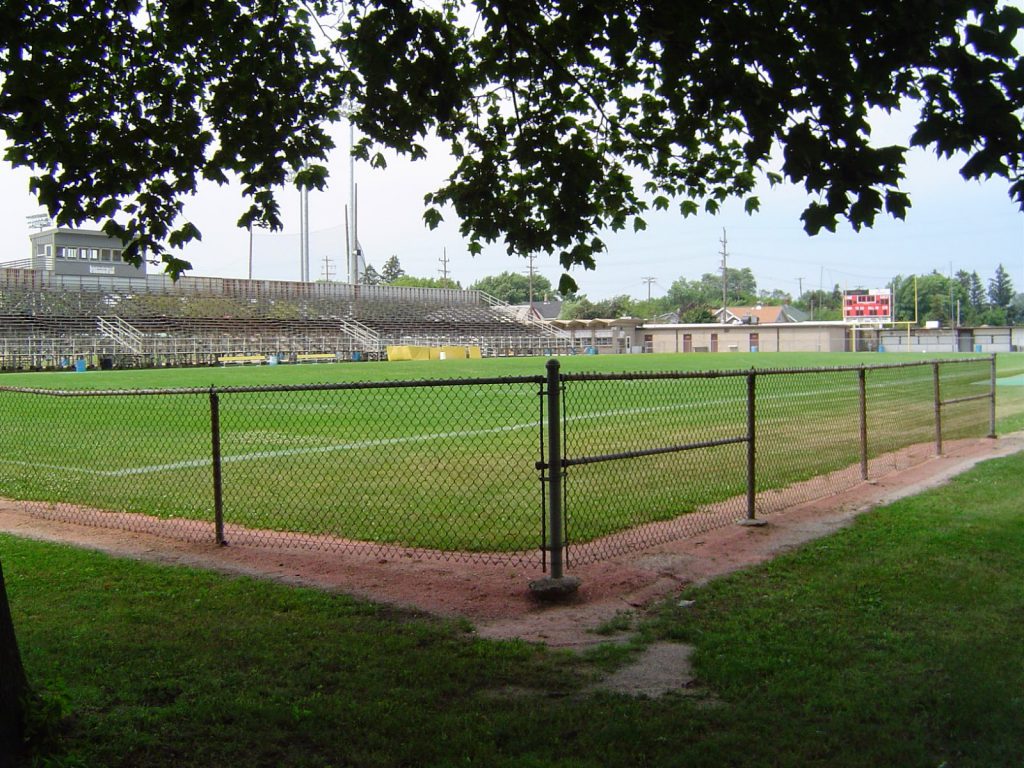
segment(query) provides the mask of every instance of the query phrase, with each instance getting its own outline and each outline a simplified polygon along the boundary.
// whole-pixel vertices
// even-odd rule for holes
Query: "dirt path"
[[[78,525],[36,518],[21,511],[17,503],[0,501],[0,530],[24,537],[66,542],[116,555],[163,563],[179,564],[332,590],[437,615],[465,617],[474,623],[480,636],[491,638],[518,638],[560,647],[582,647],[608,640],[593,630],[624,611],[635,611],[676,590],[767,559],[844,526],[860,512],[940,484],[979,461],[1024,450],[1024,432],[999,438],[963,441],[947,446],[947,454],[885,477],[874,483],[861,483],[850,491],[773,513],[764,527],[730,526],[626,556],[571,570],[583,582],[578,594],[565,605],[538,604],[528,589],[529,581],[542,576],[536,569],[416,559],[410,555],[385,559],[364,555],[237,545],[220,548],[212,544],[177,541],[152,535]]]

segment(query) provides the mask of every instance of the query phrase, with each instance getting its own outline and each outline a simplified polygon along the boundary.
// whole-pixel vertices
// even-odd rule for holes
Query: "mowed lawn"
[[[0,494],[8,497],[211,522],[214,508],[211,460],[211,387],[217,387],[225,520],[230,524],[449,550],[500,552],[535,550],[540,546],[539,393],[545,358],[24,374],[4,375],[0,384],[52,390],[161,391],[165,394],[109,394],[88,398],[0,392],[9,427],[0,434]],[[726,376],[705,379],[567,382],[564,437],[568,456],[588,457],[741,437],[747,433],[746,377]],[[568,475],[574,541],[586,541],[646,522],[671,518],[745,492],[746,448],[737,444],[716,449],[580,467]],[[828,371],[797,376],[758,376],[758,489],[777,488],[858,462],[857,373]],[[736,354],[581,356],[559,358],[562,372],[570,375],[764,368],[809,368],[920,362],[921,356],[896,354]],[[874,372],[867,383],[872,456],[933,437],[932,368],[925,366]],[[945,368],[944,397],[972,396],[988,390],[988,366],[980,362]],[[987,404],[959,405],[945,417],[946,437],[987,434]],[[375,388],[235,392],[231,388],[271,388],[373,381]],[[400,387],[399,382],[500,378],[511,381]]]
[[[213,766],[550,766],[787,766],[983,768],[1024,764],[1024,656],[1024,529],[1020,524],[1019,490],[1024,454],[982,464],[946,486],[864,515],[851,527],[773,561],[676,596],[634,627],[640,634],[633,643],[607,645],[580,656],[523,644],[480,640],[466,623],[434,620],[330,594],[244,578],[128,561],[63,546],[0,536],[11,603],[29,676],[44,698],[33,719],[38,736],[51,738],[37,765],[101,768]],[[655,700],[593,690],[590,686],[655,640],[692,643],[697,686]]]

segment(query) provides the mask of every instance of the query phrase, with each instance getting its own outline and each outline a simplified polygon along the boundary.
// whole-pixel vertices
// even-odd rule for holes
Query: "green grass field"
[[[535,550],[541,543],[537,380],[544,372],[544,358],[486,360],[13,374],[0,378],[0,385],[67,390],[197,390],[149,396],[60,397],[0,391],[0,404],[8,427],[0,436],[0,493],[6,497],[202,521],[213,521],[209,387],[228,389],[219,395],[225,519],[229,524],[448,550],[506,552]],[[565,403],[567,456],[586,457],[736,437],[746,434],[746,377],[720,377],[708,379],[568,382]],[[582,542],[651,521],[667,519],[745,493],[745,444],[574,467],[566,480],[572,540]],[[829,371],[799,376],[758,377],[758,489],[777,488],[858,463],[857,374]],[[926,366],[873,372],[868,382],[870,451],[874,455],[933,438],[932,370]],[[688,355],[584,356],[560,358],[563,374],[655,372],[725,368],[803,368],[919,362],[920,355],[692,354]],[[474,378],[523,377],[511,383],[337,390],[232,392],[230,388]],[[988,391],[988,362],[943,367],[943,398],[965,397]],[[953,406],[944,414],[945,438],[987,434],[987,403]],[[1008,424],[1019,423],[1024,387],[998,390]],[[1024,355],[999,357],[1000,375],[1024,372]]]
[[[636,627],[642,639],[692,643],[697,688],[654,699],[591,691],[588,685],[629,658],[638,645],[613,643],[581,656],[520,643],[483,641],[462,622],[442,622],[356,601],[344,595],[117,558],[60,545],[0,536],[11,606],[29,678],[48,703],[34,723],[54,740],[33,765],[72,768],[279,766],[295,768],[481,765],[497,768],[792,766],[962,768],[1021,765],[1024,675],[1019,649],[1024,645],[1024,530],[1019,523],[1024,454],[984,463],[936,490],[860,516],[851,527],[758,567],[686,591]]]

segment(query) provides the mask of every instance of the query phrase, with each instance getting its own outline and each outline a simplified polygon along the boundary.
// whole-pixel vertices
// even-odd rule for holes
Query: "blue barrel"
[[[357,362],[362,361],[362,353],[359,351],[353,351],[351,357],[352,361]]]
[[[75,361],[75,370],[78,372],[82,372],[86,371],[86,361],[81,358]]]

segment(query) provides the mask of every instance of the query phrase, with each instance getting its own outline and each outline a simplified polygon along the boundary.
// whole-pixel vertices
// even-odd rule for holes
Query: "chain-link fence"
[[[563,389],[561,454],[553,453],[545,467],[562,466],[561,509],[569,563],[580,565],[669,541],[843,491],[860,482],[941,452],[943,440],[994,434],[994,358],[974,358],[867,367],[635,374],[560,374],[556,385]]]
[[[0,407],[9,426],[0,436],[0,495],[22,500],[33,514],[77,522],[159,533],[180,538],[355,551],[378,555],[414,547],[421,556],[508,561],[535,560],[541,545],[541,487],[535,465],[539,449],[539,377],[501,379],[132,392],[45,391],[4,388],[0,393]]]
[[[943,441],[993,432],[994,361],[991,357],[874,367],[653,374],[559,374],[557,360],[549,360],[547,376],[266,387],[129,391],[58,391],[0,387],[0,496],[18,500],[34,515],[195,540],[340,550],[382,556],[402,552],[420,557],[548,565],[558,574],[565,563],[582,564],[678,538],[841,490],[937,451]]]

